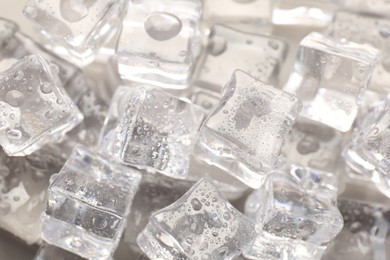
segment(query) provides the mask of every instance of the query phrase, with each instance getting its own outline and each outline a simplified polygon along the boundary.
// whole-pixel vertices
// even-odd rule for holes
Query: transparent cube
[[[366,88],[372,75],[378,52],[376,49],[368,45],[362,45],[351,42],[329,38],[317,33],[311,33],[301,41],[296,58],[292,73],[285,87],[285,91],[295,92],[303,103],[303,108],[301,116],[322,123],[342,132],[349,132],[357,114],[360,97],[362,93]]]
[[[271,175],[261,188],[252,193],[248,198],[245,205],[245,214],[256,221],[257,225],[258,236],[251,246],[244,252],[244,256],[250,259],[319,259],[329,243],[341,230],[343,226],[343,219],[337,207],[337,178],[333,174],[313,170],[308,168],[292,165],[284,165]]]
[[[345,259],[364,260],[386,259],[386,238],[389,232],[389,220],[387,216],[389,208],[387,205],[383,205],[347,199],[338,199],[338,206],[343,217],[344,221],[344,226],[342,230],[329,246],[322,260],[341,260]]]
[[[326,33],[332,37],[337,38],[341,38],[361,44],[367,43],[380,50],[381,52],[378,58],[378,62],[373,73],[371,82],[369,85],[369,90],[385,95],[390,91],[388,84],[386,82],[390,80],[390,32],[390,20],[372,16],[353,13],[342,11],[336,13],[332,24],[327,28]]]
[[[203,119],[203,113],[202,109],[185,101],[181,100],[162,91],[145,86],[140,86],[135,88],[121,87],[117,90],[111,103],[111,106],[102,131],[99,144],[100,148],[118,160],[122,163],[135,166],[149,171],[156,172],[175,178],[185,178],[188,172],[189,162],[189,158],[198,135],[198,130]]]
[[[148,174],[144,174],[138,190],[134,198],[130,214],[128,218],[128,223],[132,223],[127,226],[124,234],[126,243],[128,243],[133,246],[137,246],[136,240],[138,235],[146,226],[151,215],[158,210],[166,207],[173,203],[185,194],[195,183],[187,180],[178,180],[161,175]]]
[[[189,190],[184,196],[174,203],[169,206],[158,211],[152,215],[146,227],[137,238],[138,245],[151,260],[164,259],[189,259],[193,260],[198,259],[211,259],[215,260],[232,259],[241,253],[255,237],[254,224],[245,216],[227,202],[222,195],[212,183],[206,179],[202,179]]]
[[[47,45],[58,54],[79,64],[89,63],[97,51],[118,29],[122,22],[127,6],[127,0],[101,0],[91,1],[69,0],[29,0],[23,10],[24,15],[31,20],[45,39],[47,43],[56,43]]]
[[[336,173],[339,169],[339,165],[344,143],[344,135],[332,128],[322,124],[299,118],[293,127],[291,132],[287,137],[286,142],[282,149],[282,153],[287,162],[292,164],[296,164],[327,172]]]
[[[390,117],[390,101],[388,101],[367,115],[367,117],[358,128],[356,132],[353,136],[344,152],[344,158],[348,166],[358,173],[374,183],[376,183],[380,189],[385,195],[390,196],[390,178],[389,174],[390,168],[390,155],[389,151],[390,147],[390,131],[389,127]]]
[[[200,32],[199,28],[202,11],[201,0],[146,0],[144,1],[129,1],[129,6],[116,50],[119,75],[125,79],[144,82],[170,88],[186,88],[190,77],[194,61],[198,54],[200,46]]]
[[[256,78],[262,81],[272,84],[276,84],[278,80],[280,66],[284,61],[288,46],[284,41],[275,37],[256,34],[252,34],[241,32],[221,25],[217,25],[212,28],[209,36],[209,40],[207,48],[199,63],[197,75],[195,81],[195,85],[205,88],[215,90],[219,92],[221,88],[235,70],[239,69],[244,71]]]
[[[273,12],[272,19],[273,24],[280,25],[304,26],[313,27],[323,27],[327,25],[332,22],[333,14],[337,7],[335,0],[276,0],[274,6]]]
[[[390,17],[390,2],[386,0],[373,0],[369,1],[363,0],[338,0],[337,2],[339,6],[343,9],[351,10],[355,12],[362,13],[368,13],[374,15],[381,16]]]
[[[39,56],[28,56],[16,63],[10,68],[0,74],[0,107],[3,112],[0,116],[0,143],[4,150],[9,155],[18,156],[30,154],[34,151],[38,149],[44,144],[57,139],[76,126],[82,120],[83,116],[64,91],[63,87],[57,76],[51,72],[49,65]]]
[[[227,25],[242,30],[255,33],[267,31],[272,17],[272,0],[266,0],[263,1],[259,0],[221,0],[217,1],[211,0],[204,0],[204,18],[208,24],[213,24],[218,23]]]
[[[259,188],[267,174],[273,169],[278,159],[283,142],[301,108],[301,103],[294,95],[274,88],[260,81],[241,71],[236,71],[223,88],[221,101],[202,126],[198,143],[196,147],[196,155],[202,160],[234,174],[234,176],[252,188]]]
[[[58,175],[54,177],[48,190],[48,197],[45,211],[42,217],[42,238],[48,243],[89,259],[106,259],[114,252],[124,229],[131,204],[139,184],[142,175],[137,171],[108,161],[100,155],[94,154],[82,147],[76,147],[68,160]]]

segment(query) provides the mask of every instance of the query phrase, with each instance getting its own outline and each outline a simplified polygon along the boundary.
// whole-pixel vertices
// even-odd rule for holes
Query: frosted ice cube
[[[196,155],[202,160],[233,174],[237,178],[252,188],[258,188],[266,176],[274,167],[278,159],[283,142],[301,108],[301,103],[294,95],[274,88],[260,81],[241,71],[236,71],[224,87],[220,103],[206,120],[202,126],[198,144],[196,148]]]
[[[280,25],[284,25],[305,26],[312,27],[314,26],[319,27],[323,27],[329,24],[332,20],[333,14],[337,7],[334,0],[276,0],[274,6],[273,14],[272,19],[273,24]]]
[[[9,69],[0,74],[0,107],[3,112],[0,116],[0,143],[6,153],[15,156],[27,155],[38,149],[44,144],[59,138],[68,131],[75,127],[82,119],[82,115],[70,99],[65,93],[62,85],[57,76],[51,72],[48,64],[39,56],[28,56],[16,63]]]
[[[379,49],[381,52],[379,56],[379,62],[375,68],[369,88],[371,90],[386,96],[390,89],[386,82],[390,80],[390,50],[389,52],[390,44],[390,20],[366,15],[350,13],[350,12],[341,11],[336,13],[335,17],[331,25],[327,29],[325,33],[335,38],[341,38],[358,43],[367,43]]]
[[[369,1],[363,0],[337,0],[338,5],[343,9],[346,9],[354,11],[354,12],[367,13],[380,16],[385,16],[390,17],[390,2],[387,0],[373,0]]]
[[[344,226],[342,230],[330,245],[322,259],[325,260],[342,260],[346,259],[363,260],[386,260],[386,237],[388,236],[390,223],[388,217],[386,216],[389,212],[389,208],[388,206],[364,202],[346,199],[339,199],[338,206],[343,216],[344,222]]]
[[[280,66],[283,62],[285,58],[288,46],[284,41],[276,37],[256,34],[251,34],[242,32],[226,27],[220,25],[216,25],[210,31],[208,45],[206,51],[202,56],[197,69],[198,71],[194,84],[203,88],[215,90],[219,92],[221,88],[226,81],[236,69],[242,70],[262,81],[271,84],[276,84],[278,80]]]
[[[129,6],[117,47],[117,54],[118,70],[121,77],[125,79],[145,82],[171,88],[183,88],[187,86],[194,61],[199,52],[200,44],[200,35],[199,26],[202,10],[201,0],[145,0],[143,1],[129,1]]]
[[[191,153],[198,134],[198,130],[203,119],[203,113],[202,109],[185,101],[181,100],[162,91],[145,86],[140,86],[135,88],[125,87],[120,87],[116,92],[103,128],[99,144],[100,148],[123,163],[152,171],[157,171],[168,176],[176,178],[185,178],[188,171],[189,157]]]
[[[172,204],[182,196],[193,186],[195,182],[178,180],[163,176],[163,175],[144,174],[138,190],[134,198],[130,214],[128,218],[128,223],[132,223],[126,227],[125,234],[125,241],[130,244],[137,245],[136,240],[138,235],[145,227],[150,217],[154,212]]]
[[[303,108],[301,116],[322,123],[342,132],[349,132],[357,114],[359,98],[367,86],[372,75],[378,52],[378,50],[368,45],[362,45],[351,42],[329,38],[317,33],[311,33],[301,41],[296,58],[293,70],[285,87],[285,91],[295,92],[303,103]]]
[[[121,24],[126,10],[128,1],[124,0],[98,0],[94,1],[78,0],[29,0],[23,10],[24,15],[28,18],[35,24],[46,41],[54,44],[49,44],[48,47],[65,58],[70,59],[77,63],[82,64],[89,63],[97,51],[115,32]]]
[[[290,164],[297,164],[318,170],[335,173],[337,172],[344,142],[344,136],[339,132],[334,129],[323,124],[299,118],[293,127],[291,132],[287,137],[286,142],[282,149],[282,154]]]
[[[164,259],[189,259],[193,260],[198,259],[208,259],[213,260],[232,259],[240,254],[255,237],[254,225],[249,219],[234,208],[226,201],[222,195],[210,181],[202,179],[189,190],[184,196],[174,203],[167,207],[158,211],[152,215],[147,226],[137,238],[138,244],[144,252],[151,260]]]
[[[386,101],[383,105],[367,115],[368,118],[362,122],[354,136],[353,136],[344,152],[344,157],[348,166],[366,178],[377,184],[380,189],[386,196],[390,196],[390,178],[389,174],[390,168],[390,131],[389,127],[390,117],[390,101]]]
[[[68,160],[58,175],[54,177],[48,191],[48,197],[45,211],[42,217],[42,237],[46,242],[86,258],[95,259],[105,259],[111,255],[115,249],[122,234],[133,198],[138,187],[141,177],[138,171],[110,162],[99,155],[94,154],[82,147],[76,147]]]
[[[269,30],[269,26],[272,15],[272,0],[221,0],[217,1],[213,0],[204,0],[204,18],[208,24],[216,24],[214,23],[224,24],[242,30],[255,33],[262,32],[266,32]]]
[[[273,173],[262,187],[249,196],[245,205],[245,214],[256,220],[258,235],[251,247],[244,251],[244,255],[250,259],[319,259],[327,245],[341,230],[343,226],[343,219],[336,205],[337,191],[337,179],[335,175],[293,165],[289,167],[285,165]]]

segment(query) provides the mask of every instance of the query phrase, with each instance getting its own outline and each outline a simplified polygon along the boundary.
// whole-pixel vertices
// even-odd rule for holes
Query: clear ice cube
[[[124,0],[97,0],[93,1],[81,0],[29,0],[23,10],[24,15],[32,21],[36,26],[41,34],[45,39],[47,43],[56,43],[47,46],[64,57],[80,64],[88,63],[92,60],[94,55],[98,50],[120,26],[126,11],[128,1]]]
[[[390,223],[388,216],[389,208],[387,205],[383,205],[346,199],[339,199],[338,204],[338,208],[339,208],[344,220],[344,226],[342,230],[329,246],[322,260],[342,260],[346,259],[363,260],[386,260],[386,237],[388,236]]]
[[[190,78],[194,61],[198,54],[200,46],[200,32],[199,28],[202,11],[202,4],[200,0],[146,0],[142,1],[129,1],[129,6],[117,47],[117,54],[118,71],[122,78],[130,80],[134,80],[170,88],[185,88]]]
[[[154,213],[149,220],[148,224],[137,239],[138,244],[144,252],[151,260],[164,259],[170,260],[181,259],[185,260],[206,259],[215,260],[232,259],[240,254],[256,236],[253,223],[245,216],[237,210],[226,201],[223,196],[211,182],[206,179],[202,179],[196,184],[181,198],[173,204]]]
[[[132,201],[138,187],[141,177],[139,172],[127,167],[112,163],[101,156],[93,153],[82,147],[76,147],[59,174],[54,176],[49,188],[45,211],[42,217],[42,238],[48,243],[89,259],[106,259],[112,254],[118,244],[126,223]]]
[[[50,66],[38,55],[36,56],[28,56],[12,65],[12,67],[0,74],[0,107],[3,112],[0,116],[0,144],[8,155],[19,156],[30,154],[41,147],[44,144],[57,139],[73,128],[82,120],[83,116],[70,98],[66,94],[61,83],[56,75],[52,72]]]
[[[165,175],[175,178],[185,178],[188,172],[189,162],[189,157],[193,149],[194,144],[198,135],[198,130],[204,117],[202,109],[188,102],[181,100],[162,91],[145,86],[140,86],[135,88],[125,87],[120,87],[116,92],[112,100],[110,109],[103,128],[99,144],[100,148],[118,160],[122,163],[134,166],[154,172],[156,171]]]
[[[204,18],[207,24],[215,24],[215,23],[227,25],[238,29],[254,33],[265,32],[269,30],[269,26],[272,15],[272,0],[221,0],[217,1],[213,0],[204,0]]]
[[[390,24],[390,20],[367,15],[350,13],[350,12],[341,11],[337,12],[331,25],[327,28],[326,33],[332,37],[337,38],[341,38],[358,43],[365,44],[369,44],[381,51],[378,64],[377,64],[373,73],[371,82],[368,89],[383,95],[386,95],[390,90],[389,86],[386,82],[390,80]]]
[[[351,128],[357,114],[360,97],[362,93],[366,88],[371,78],[378,54],[378,50],[368,45],[363,45],[351,42],[326,37],[318,33],[311,33],[302,40],[299,47],[292,73],[285,87],[286,91],[296,93],[303,103],[303,108],[301,116],[322,123],[342,132],[348,132]]]
[[[323,27],[331,23],[335,9],[337,7],[334,0],[276,0],[274,4],[272,19],[273,24],[279,25],[283,25],[317,27]]]
[[[382,106],[375,109],[372,113],[368,113],[367,117],[359,126],[356,132],[353,136],[344,152],[344,158],[347,164],[350,168],[374,183],[378,185],[378,187],[386,196],[390,196],[390,178],[389,174],[390,168],[390,131],[389,127],[390,117],[390,101],[387,100]]]
[[[390,2],[387,0],[371,0],[369,1],[365,0],[337,0],[338,5],[343,9],[351,10],[358,13],[366,13],[379,16],[390,17]]]
[[[288,47],[286,42],[276,37],[257,34],[244,33],[221,25],[216,25],[210,30],[208,45],[204,54],[203,54],[198,66],[196,79],[194,84],[203,88],[215,90],[219,92],[224,83],[228,80],[232,73],[237,69],[243,70],[254,77],[264,82],[276,85],[278,81],[279,71],[281,65],[284,61]]]
[[[237,70],[223,88],[221,100],[219,104],[206,120],[201,128],[199,140],[195,150],[198,157],[202,160],[233,174],[237,178],[252,188],[258,188],[268,173],[272,171],[278,159],[283,142],[301,108],[301,103],[294,95],[275,88],[254,78],[243,71]]]
[[[337,179],[334,174],[317,171],[307,168],[293,165],[289,166],[285,165],[271,175],[261,188],[251,194],[248,198],[245,205],[245,213],[251,218],[256,220],[258,235],[253,244],[244,252],[244,256],[250,259],[319,259],[327,245],[341,230],[343,226],[343,219],[336,205],[337,193]]]
[[[328,126],[315,122],[298,118],[290,133],[287,137],[286,141],[282,149],[282,153],[287,162],[293,164],[297,164],[319,170],[334,173],[338,171],[341,156],[345,138],[343,134]]]

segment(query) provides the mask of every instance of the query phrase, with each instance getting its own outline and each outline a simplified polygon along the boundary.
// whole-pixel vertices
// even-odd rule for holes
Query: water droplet
[[[154,39],[160,41],[165,41],[173,38],[179,34],[182,28],[182,24],[180,20],[175,16],[171,14],[162,12],[158,12],[152,14],[145,19],[144,27],[149,36]]]
[[[24,76],[24,75],[23,71],[19,70],[15,72],[14,77],[15,80],[21,80]]]
[[[6,97],[6,102],[10,105],[14,107],[20,107],[25,101],[25,97],[23,93],[17,90],[12,90],[7,93],[5,99]]]
[[[9,130],[7,133],[7,137],[12,140],[17,140],[21,139],[22,135],[22,132],[18,130],[12,129],[14,130]]]
[[[62,17],[67,21],[71,23],[73,23],[77,22],[81,20],[88,15],[90,6],[86,6],[87,3],[92,1],[76,0],[61,0],[60,3],[60,12]]]
[[[218,36],[214,36],[209,46],[208,45],[208,50],[211,55],[216,56],[220,55],[226,51],[227,47],[227,42],[226,38]]]
[[[40,90],[41,88],[42,93],[47,94],[51,93],[53,91],[52,84],[45,82],[40,85]]]
[[[97,216],[92,219],[92,221],[94,226],[98,229],[105,229],[103,228],[107,227],[108,222],[107,221],[104,217],[98,216]]]
[[[268,44],[272,49],[277,50],[279,48],[279,44],[275,41],[274,40],[270,40],[268,43]]]
[[[191,203],[192,207],[195,211],[199,211],[202,207],[202,203],[196,198],[195,198],[191,200]]]

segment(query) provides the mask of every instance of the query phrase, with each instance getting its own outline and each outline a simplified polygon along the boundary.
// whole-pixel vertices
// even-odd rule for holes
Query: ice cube
[[[223,24],[245,31],[255,33],[264,32],[268,32],[270,28],[269,27],[272,15],[272,0],[222,0],[216,1],[214,0],[204,0],[204,18],[207,24]]]
[[[342,150],[344,143],[345,136],[331,127],[315,122],[299,118],[293,127],[291,132],[287,137],[286,142],[283,147],[282,150],[283,157],[285,157],[288,163],[297,164],[319,170],[334,173],[338,172]]]
[[[337,193],[337,179],[334,174],[317,171],[303,167],[285,165],[272,174],[261,188],[251,194],[248,198],[245,205],[245,213],[251,218],[256,220],[258,235],[251,247],[244,252],[244,256],[250,259],[320,259],[327,245],[341,230],[343,226],[343,219],[336,205]]]
[[[199,29],[202,10],[201,0],[145,0],[143,1],[129,1],[129,8],[123,26],[117,47],[117,53],[118,71],[122,78],[130,80],[135,80],[170,88],[185,88],[191,75],[192,67],[200,47],[200,31]]]
[[[226,81],[236,69],[242,70],[262,81],[271,84],[276,84],[278,80],[280,66],[284,61],[288,47],[286,42],[276,37],[257,34],[251,34],[242,32],[226,27],[220,25],[216,25],[210,31],[208,45],[206,51],[199,62],[197,76],[194,84],[203,88],[215,90],[219,92],[221,88]]]
[[[126,227],[125,234],[125,240],[127,243],[137,246],[136,239],[138,235],[145,227],[151,215],[156,211],[168,206],[173,203],[186,193],[194,184],[195,182],[173,179],[162,175],[144,174],[138,190],[134,198],[130,214],[128,218],[128,223],[132,223]]]
[[[220,103],[205,121],[201,129],[199,140],[195,151],[198,158],[231,173],[237,178],[252,188],[258,188],[266,176],[274,167],[278,159],[283,142],[301,108],[301,103],[294,95],[274,88],[256,79],[242,71],[237,70],[225,85]]]
[[[9,69],[0,74],[0,107],[3,112],[0,116],[0,143],[4,150],[9,155],[16,156],[27,155],[38,149],[44,144],[57,139],[77,125],[82,120],[83,116],[64,91],[63,87],[57,76],[51,72],[49,65],[39,56],[28,56],[16,63]]]
[[[156,171],[171,177],[178,178],[185,178],[188,172],[189,157],[191,153],[198,134],[198,130],[203,119],[203,113],[202,109],[185,101],[181,100],[162,91],[145,86],[140,86],[135,88],[125,87],[121,87],[117,90],[113,99],[111,105],[100,139],[100,148],[121,162],[125,164],[131,165],[151,171]]]
[[[360,96],[367,86],[371,78],[378,53],[378,50],[368,45],[363,45],[341,40],[326,37],[318,33],[311,33],[301,41],[296,58],[293,70],[285,87],[286,91],[296,93],[303,103],[303,108],[301,116],[322,123],[342,132],[349,132],[357,114]]]
[[[100,156],[89,151],[82,147],[76,147],[68,160],[58,175],[54,177],[48,191],[48,197],[45,211],[42,217],[42,237],[46,242],[86,258],[95,259],[105,259],[113,253],[118,243],[124,229],[131,204],[141,178],[140,173],[136,170],[113,163]]]
[[[388,236],[390,223],[388,218],[389,208],[387,205],[383,205],[347,199],[339,199],[338,206],[343,216],[344,222],[344,226],[341,232],[331,243],[322,259],[325,260],[341,260],[345,259],[364,260],[386,260],[386,237]]]
[[[317,27],[323,27],[329,24],[332,20],[334,11],[336,10],[337,6],[334,0],[276,0],[274,6],[273,14],[272,19],[273,24],[280,25],[300,26]]]
[[[341,11],[336,13],[335,17],[331,25],[327,28],[326,33],[332,37],[337,38],[344,39],[358,43],[365,44],[363,43],[369,44],[380,50],[379,61],[373,73],[371,82],[368,89],[384,96],[390,91],[388,84],[386,83],[390,78],[390,50],[389,52],[390,44],[390,20],[367,15],[350,13],[350,12]]]
[[[85,64],[91,62],[95,53],[118,29],[123,19],[127,6],[127,0],[98,0],[94,1],[80,0],[29,0],[23,10],[24,15],[32,21],[38,28],[41,34],[46,40],[47,43],[55,43],[47,46],[65,58],[80,64]]]
[[[255,237],[254,225],[249,219],[234,208],[230,204],[216,188],[211,182],[206,179],[202,179],[189,190],[184,196],[174,203],[167,207],[158,211],[152,215],[147,226],[137,238],[138,244],[144,252],[151,260],[164,259],[189,259],[193,260],[198,259],[208,259],[213,260],[232,259],[240,254]]]

